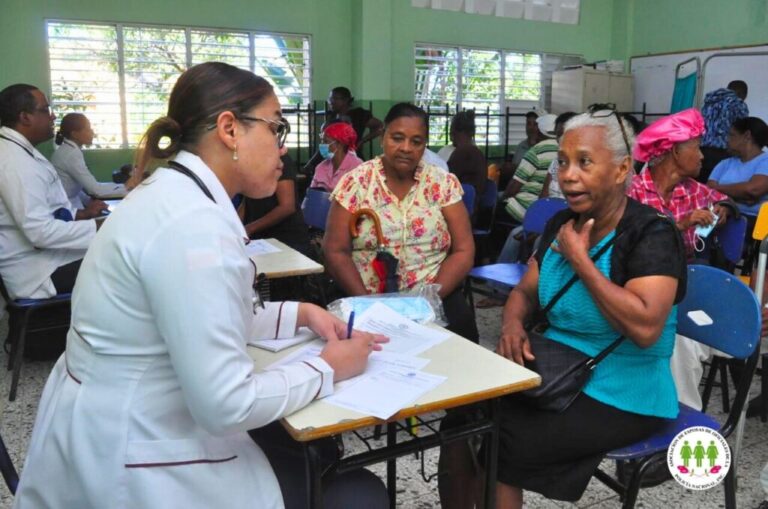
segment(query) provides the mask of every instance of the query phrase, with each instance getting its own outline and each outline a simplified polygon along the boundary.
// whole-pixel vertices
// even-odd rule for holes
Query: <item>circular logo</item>
[[[685,488],[696,490],[704,490],[714,487],[723,481],[731,466],[731,451],[725,439],[717,431],[704,427],[690,427],[679,433],[672,441],[668,449],[667,458],[668,467],[674,479]]]

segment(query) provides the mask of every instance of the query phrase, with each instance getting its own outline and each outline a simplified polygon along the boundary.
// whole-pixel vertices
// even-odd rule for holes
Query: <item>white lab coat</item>
[[[35,149],[23,135],[8,127],[0,127],[0,206],[0,273],[12,298],[46,298],[57,294],[50,276],[58,267],[82,258],[95,235],[96,225],[94,220],[66,221],[54,219],[53,212],[60,208],[70,209],[73,218],[77,210],[72,209],[60,182],[57,172],[46,158]]]
[[[64,139],[61,145],[56,149],[51,157],[51,162],[61,178],[62,185],[67,196],[73,207],[80,209],[84,208],[84,196],[97,196],[123,197],[127,192],[124,185],[110,182],[98,182],[88,168],[81,149],[72,140]]]
[[[73,295],[72,320],[65,353],[58,361],[44,389],[14,507],[18,509],[37,508],[92,509],[207,508],[282,508],[280,489],[268,461],[246,432],[286,415],[333,391],[333,370],[320,358],[257,374],[245,348],[247,337],[273,338],[294,335],[298,303],[271,303],[254,314],[252,281],[255,273],[244,249],[246,235],[228,196],[211,170],[197,156],[183,152],[176,158],[201,178],[216,199],[214,204],[191,179],[170,169],[161,169],[131,193],[106,221],[84,259]]]

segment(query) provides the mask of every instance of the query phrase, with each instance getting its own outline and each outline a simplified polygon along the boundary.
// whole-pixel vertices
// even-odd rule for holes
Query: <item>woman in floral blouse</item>
[[[461,292],[462,282],[473,264],[474,246],[468,214],[462,202],[462,188],[456,177],[421,161],[426,145],[428,130],[428,117],[420,107],[401,102],[392,107],[385,119],[385,131],[382,140],[383,155],[365,163],[345,175],[334,189],[324,245],[327,269],[344,291],[350,296],[376,293],[380,280],[373,268],[377,244],[373,221],[365,216],[359,223],[359,237],[352,239],[348,226],[353,213],[362,208],[373,209],[379,216],[387,250],[398,259],[399,290],[406,290],[425,284],[436,283],[441,285],[440,293],[449,323],[449,330],[477,342],[478,334],[473,315]]]

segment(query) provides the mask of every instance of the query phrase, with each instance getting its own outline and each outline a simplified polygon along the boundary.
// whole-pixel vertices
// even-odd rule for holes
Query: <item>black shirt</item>
[[[254,239],[274,238],[302,252],[307,252],[309,245],[309,239],[308,228],[305,224],[298,200],[296,200],[296,211],[281,222],[250,236]],[[245,198],[244,225],[252,222],[262,217],[274,209],[278,204],[277,195],[274,195],[260,199]],[[296,172],[293,162],[289,159],[284,159],[284,169],[279,181],[290,180],[296,182]]]
[[[629,198],[623,215],[616,228],[616,237],[611,256],[610,280],[620,286],[624,286],[626,282],[634,278],[654,275],[664,275],[679,279],[675,303],[680,302],[685,295],[687,278],[686,254],[682,238],[673,221],[665,215],[650,207]],[[572,210],[566,209],[557,213],[547,224],[541,239],[540,248],[534,255],[540,267],[546,250],[555,239],[560,227],[577,216]]]

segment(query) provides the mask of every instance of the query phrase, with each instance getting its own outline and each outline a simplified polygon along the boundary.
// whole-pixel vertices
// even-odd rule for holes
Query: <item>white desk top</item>
[[[468,404],[524,390],[540,384],[540,377],[535,373],[459,336],[452,335],[449,339],[419,355],[430,359],[430,363],[424,368],[425,372],[449,377],[444,383],[423,396],[412,406],[399,411],[389,420],[401,420],[406,417]],[[381,423],[379,419],[329,404],[318,400],[281,421],[295,440],[307,441]],[[277,353],[272,353],[249,346],[249,352],[254,359],[257,369],[261,369],[298,348],[299,346]]]
[[[298,276],[324,272],[324,267],[301,253],[281,242],[275,239],[263,239],[267,242],[281,250],[278,252],[251,256],[258,269],[259,273],[264,273],[268,279],[273,279],[294,276]]]

